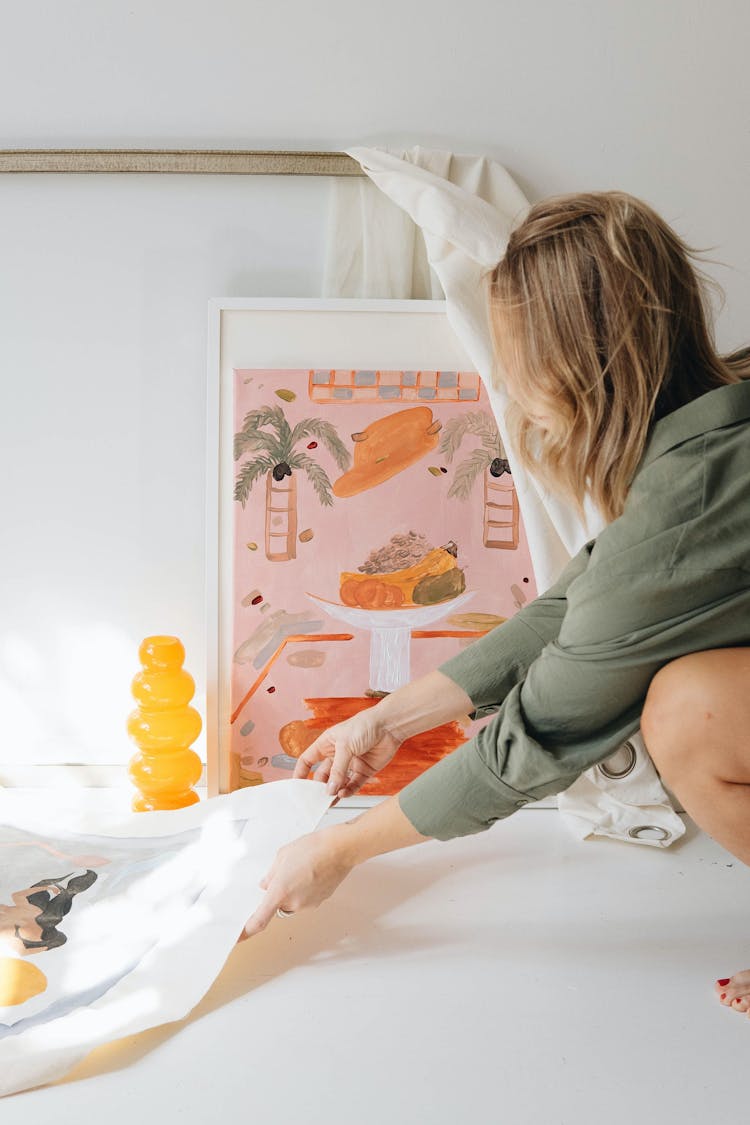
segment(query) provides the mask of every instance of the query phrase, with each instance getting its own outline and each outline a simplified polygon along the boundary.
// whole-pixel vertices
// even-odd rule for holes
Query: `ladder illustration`
[[[493,477],[487,468],[484,475],[484,504],[483,545],[489,548],[517,549],[519,540],[519,508],[516,491],[511,478],[507,473],[498,478]],[[508,514],[511,518],[502,518]]]
[[[276,482],[269,470],[266,477],[265,546],[266,556],[269,561],[284,561],[296,558],[297,512],[296,478],[294,474],[284,478],[284,482]]]

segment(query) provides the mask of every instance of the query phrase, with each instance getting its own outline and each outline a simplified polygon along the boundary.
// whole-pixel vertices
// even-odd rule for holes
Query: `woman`
[[[570,500],[583,517],[586,493],[605,517],[606,527],[573,558],[552,587],[508,620],[426,675],[321,735],[300,758],[294,776],[307,777],[312,767],[338,799],[352,795],[391,759],[405,738],[462,716],[494,716],[475,736],[392,797],[347,823],[317,831],[281,849],[262,885],[268,894],[245,928],[245,937],[262,930],[277,910],[297,911],[325,900],[353,867],[369,857],[430,839],[444,840],[485,830],[526,803],[566,789],[582,772],[607,758],[639,726],[656,768],[697,824],[742,861],[750,864],[750,581],[747,546],[750,501],[750,348],[722,357],[714,348],[704,277],[690,263],[691,248],[646,204],[621,191],[559,196],[534,205],[510,236],[506,253],[489,277],[489,309],[498,373],[511,398],[506,419],[516,457],[539,480]],[[741,1012],[750,1010],[749,970],[715,982],[718,997]]]

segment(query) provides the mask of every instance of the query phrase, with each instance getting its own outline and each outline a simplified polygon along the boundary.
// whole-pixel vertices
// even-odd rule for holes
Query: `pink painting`
[[[537,594],[512,476],[486,393],[477,373],[449,371],[295,370],[234,369],[234,588],[230,788],[290,777],[297,757],[324,730],[428,671],[514,613]],[[391,764],[362,789],[364,795],[391,795],[474,733],[480,723],[448,723],[405,742]]]

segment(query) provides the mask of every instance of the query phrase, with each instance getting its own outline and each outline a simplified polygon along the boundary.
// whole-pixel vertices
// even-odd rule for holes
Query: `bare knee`
[[[641,732],[648,751],[662,774],[678,761],[684,769],[694,748],[700,746],[706,726],[711,720],[716,703],[715,678],[716,670],[706,658],[707,653],[692,653],[665,664],[653,677],[648,690],[641,716]]]

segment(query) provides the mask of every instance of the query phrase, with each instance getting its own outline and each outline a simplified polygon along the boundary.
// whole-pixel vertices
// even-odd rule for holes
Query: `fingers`
[[[282,901],[280,897],[278,888],[270,890],[277,861],[275,860],[268,872],[259,883],[260,887],[267,891],[261,903],[244,927],[243,935],[240,940],[254,935],[265,929],[270,921],[275,915],[276,910]]]
[[[347,741],[342,740],[335,743],[335,750],[327,787],[329,793],[341,796],[340,790],[346,785],[350,764],[354,756]]]
[[[239,939],[241,940],[245,938],[254,936],[264,930],[275,915],[278,904],[273,895],[267,893],[264,898],[259,907],[247,922],[244,928],[244,936]]]
[[[293,773],[293,778],[301,778],[303,779],[308,777],[312,766],[318,758],[311,756],[310,752],[316,744],[312,744],[297,760]]]
[[[293,778],[307,778],[312,767],[318,762],[325,762],[333,756],[333,746],[331,740],[327,736],[328,732],[324,732],[299,756],[293,774]]]
[[[321,733],[318,737],[298,758],[293,773],[293,778],[307,778],[315,765],[315,779],[327,784],[328,793],[343,796],[342,790],[350,785],[349,770],[360,761],[360,756],[372,750],[380,737],[373,726],[372,717],[367,710],[356,714],[344,722],[333,726]],[[357,788],[376,770],[368,766],[369,772],[360,779],[356,776],[353,781]]]
[[[369,780],[375,771],[360,759],[355,759],[350,770],[349,776],[338,794],[339,798],[343,798],[351,796],[358,792],[361,787]]]
[[[267,890],[271,881],[275,875],[279,859],[279,853],[278,850],[268,870],[258,884],[263,890]]]
[[[315,780],[325,783],[328,781],[332,766],[332,761],[329,759],[325,759],[314,772],[313,776]]]

